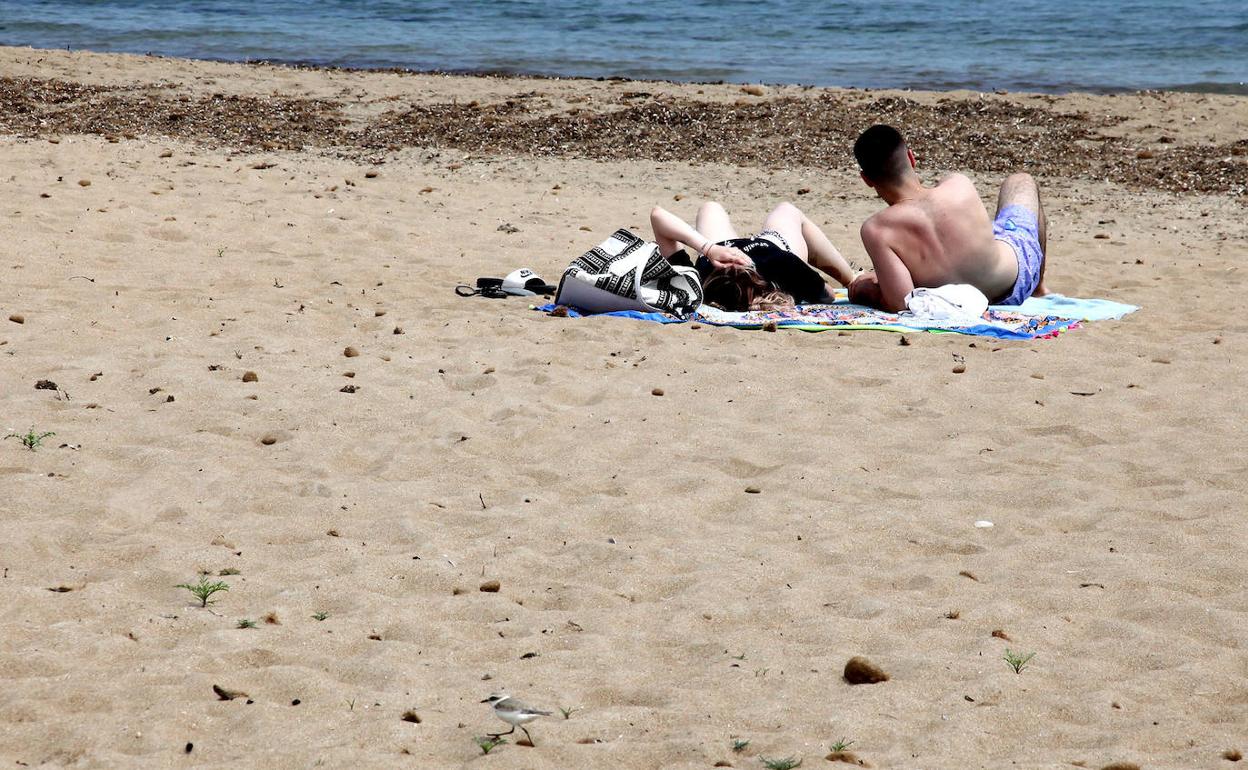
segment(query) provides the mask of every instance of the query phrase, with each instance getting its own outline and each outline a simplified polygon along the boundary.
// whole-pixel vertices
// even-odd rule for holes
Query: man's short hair
[[[864,131],[855,142],[854,153],[863,174],[867,179],[876,182],[887,182],[896,180],[903,175],[908,164],[906,157],[906,143],[899,131],[888,125],[876,124]]]

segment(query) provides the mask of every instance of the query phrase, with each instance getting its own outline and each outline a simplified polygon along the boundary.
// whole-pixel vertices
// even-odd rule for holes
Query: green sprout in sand
[[[174,587],[188,589],[195,597],[201,601],[201,607],[207,607],[210,602],[210,597],[215,593],[229,590],[228,584],[219,581],[213,582],[208,581],[207,576],[201,576],[197,584],[179,584]]]
[[[732,751],[736,753],[740,753],[745,751],[752,742],[748,739],[734,739],[732,743]]]
[[[313,613],[311,617],[318,621],[324,621],[329,617],[329,613],[324,611],[318,611]]]
[[[836,753],[845,752],[855,741],[846,741],[842,738],[830,746],[831,752]]]
[[[557,708],[563,716],[565,720],[569,719],[572,713],[580,709],[576,707],[564,707],[561,706]]]
[[[237,628],[242,629],[253,629],[257,627],[256,621],[249,619],[239,619],[237,622]]]
[[[44,439],[56,435],[52,432],[36,433],[32,428],[29,429],[27,434],[11,433],[5,436],[5,440],[12,438],[17,438],[24,447],[31,451],[35,451],[41,446]]]
[[[776,759],[771,759],[760,757],[760,759],[767,770],[792,770],[802,765],[802,759],[791,757]]]
[[[489,754],[491,750],[509,742],[505,739],[500,737],[483,736],[475,738],[475,742],[481,750],[483,754]]]
[[[1025,655],[1018,654],[1007,648],[1004,655],[1004,659],[1016,674],[1021,674],[1021,672],[1035,655],[1035,652],[1029,653]]]

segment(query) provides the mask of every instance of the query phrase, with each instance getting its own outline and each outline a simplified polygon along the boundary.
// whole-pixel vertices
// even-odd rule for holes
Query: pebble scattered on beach
[[[1040,176],[1109,180],[1137,189],[1248,195],[1248,138],[1229,136],[1222,144],[1165,144],[1165,150],[1139,147],[1141,137],[1115,133],[1122,117],[1020,104],[1008,97],[947,97],[931,104],[900,96],[874,96],[866,92],[815,91],[805,96],[773,95],[757,84],[740,87],[750,97],[736,104],[644,92],[635,100],[596,96],[560,111],[546,100],[508,97],[490,101],[399,104],[363,124],[346,119],[347,101],[211,94],[157,93],[136,87],[87,85],[52,79],[0,77],[0,132],[53,137],[68,134],[92,134],[109,137],[146,135],[261,151],[310,147],[371,158],[407,147],[439,147],[477,153],[638,161],[720,163],[773,169],[800,166],[851,170],[854,159],[848,149],[863,127],[882,120],[903,126],[925,168],[1002,173],[1013,171],[1025,157],[1029,171]]]
[[[844,667],[843,678],[852,685],[881,683],[888,680],[889,676],[884,670],[864,657],[856,656],[848,661]]]

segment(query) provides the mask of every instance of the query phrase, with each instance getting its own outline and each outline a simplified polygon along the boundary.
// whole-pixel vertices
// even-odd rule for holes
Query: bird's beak
[[[489,698],[485,699],[484,699],[479,703],[486,703],[490,702],[491,699]]]

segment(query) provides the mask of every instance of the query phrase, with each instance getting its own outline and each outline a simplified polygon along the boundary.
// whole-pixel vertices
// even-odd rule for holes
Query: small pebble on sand
[[[242,376],[242,381],[246,383],[258,382],[258,375],[253,371],[246,371]]]
[[[873,684],[888,681],[889,675],[882,669],[864,657],[855,656],[846,663],[843,674],[846,681],[853,685],[864,684]]]
[[[346,357],[358,357],[360,354],[356,348],[351,346],[347,346],[342,353]]]
[[[78,185],[82,187],[88,187],[91,185],[91,181],[86,179],[78,180]]]
[[[24,316],[20,314],[11,314],[8,318],[8,320],[14,323],[20,324],[24,324],[25,320]]]
[[[651,395],[660,397],[665,395],[665,391],[661,388],[652,388]]]
[[[480,592],[495,593],[500,592],[501,586],[500,581],[496,580],[490,580],[483,582],[479,587]]]
[[[966,365],[961,363],[955,365],[952,369],[952,373],[959,374],[966,372]]]

